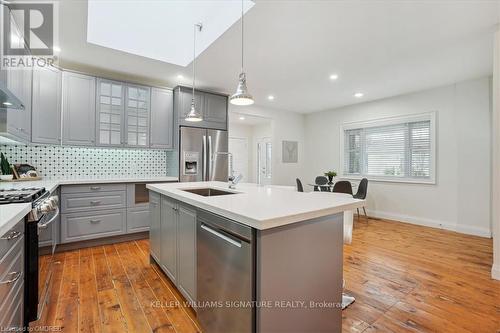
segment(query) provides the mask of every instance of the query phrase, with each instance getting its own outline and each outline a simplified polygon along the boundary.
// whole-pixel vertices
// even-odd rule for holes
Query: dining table
[[[312,183],[308,183],[307,185],[313,187],[328,187],[329,191],[331,192],[334,186],[337,181],[341,181],[342,180],[338,180],[330,184],[326,183],[328,184],[321,185]],[[351,183],[351,187],[354,189],[358,187],[358,185],[357,183],[349,182]]]

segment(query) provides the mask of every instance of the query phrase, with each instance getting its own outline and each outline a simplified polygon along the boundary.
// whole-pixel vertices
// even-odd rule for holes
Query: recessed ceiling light
[[[241,116],[238,118],[241,120],[245,120],[245,117]]]
[[[354,97],[359,98],[363,97],[364,95],[364,94],[360,92],[356,92],[354,95]]]
[[[179,74],[178,76],[177,74],[177,79],[184,79],[184,76]]]
[[[337,80],[339,76],[337,75],[339,74],[332,74],[329,76],[330,80]]]
[[[61,52],[61,48],[57,46],[54,46],[53,49],[53,51],[57,53]]]
[[[12,106],[12,103],[8,102],[3,102],[2,104],[6,106]]]
[[[275,99],[276,98],[272,95],[269,95],[268,98],[268,100],[272,100],[271,101]]]

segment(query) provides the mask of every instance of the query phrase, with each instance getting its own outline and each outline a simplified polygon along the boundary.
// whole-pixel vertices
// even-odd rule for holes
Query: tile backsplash
[[[153,149],[143,149],[95,148],[52,146],[1,145],[0,151],[4,153],[11,164],[26,163],[35,167],[44,178],[77,178],[94,177],[98,178],[109,177],[113,178],[126,177],[138,177],[177,176],[177,152]]]

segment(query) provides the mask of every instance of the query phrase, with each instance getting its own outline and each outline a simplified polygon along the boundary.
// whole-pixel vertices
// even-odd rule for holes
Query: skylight
[[[241,1],[159,1],[149,0],[137,1],[88,0],[87,42],[109,48],[177,65],[186,66],[192,62],[193,38],[194,23],[202,22],[203,30],[197,37],[197,57],[236,22],[241,18]],[[245,0],[244,9],[245,13],[254,6],[254,1]]]

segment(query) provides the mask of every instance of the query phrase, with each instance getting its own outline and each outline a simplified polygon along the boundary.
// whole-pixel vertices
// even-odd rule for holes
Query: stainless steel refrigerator
[[[228,153],[228,136],[227,131],[201,128],[185,127],[180,127],[179,156],[180,163],[179,166],[179,177],[181,182],[212,181],[228,181],[228,155],[222,154],[216,154],[217,152]]]

